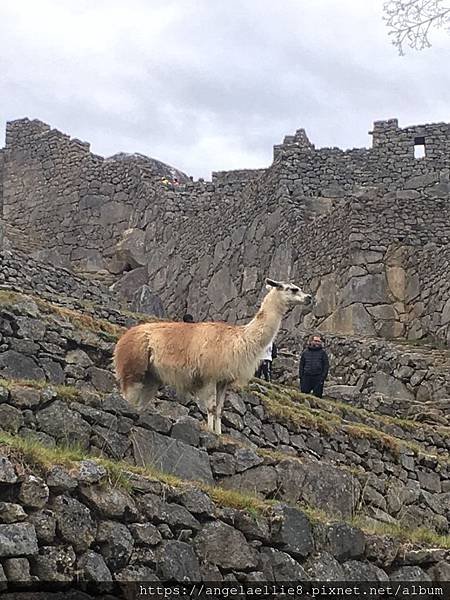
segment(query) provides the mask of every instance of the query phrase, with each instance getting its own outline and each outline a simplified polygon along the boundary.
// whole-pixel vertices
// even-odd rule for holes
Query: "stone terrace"
[[[118,396],[110,370],[111,350],[121,328],[73,309],[63,314],[60,307],[38,297],[5,290],[1,303],[0,390],[0,443],[2,451],[0,533],[8,541],[0,558],[6,579],[71,581],[78,572],[82,578],[125,580],[158,577],[164,579],[189,572],[191,577],[207,580],[243,581],[327,577],[393,578],[414,573],[422,578],[443,578],[448,565],[450,470],[450,428],[415,424],[404,419],[382,416],[331,400],[319,400],[299,394],[292,388],[254,382],[243,394],[230,393],[224,411],[225,434],[219,438],[203,430],[205,415],[193,400],[174,397],[163,389],[151,411],[140,416]],[[229,554],[213,552],[227,538]],[[121,481],[119,487],[109,487],[108,481]]]

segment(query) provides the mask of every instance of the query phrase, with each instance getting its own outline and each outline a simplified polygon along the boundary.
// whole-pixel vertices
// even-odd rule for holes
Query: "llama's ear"
[[[281,283],[271,279],[267,278],[266,279],[265,281],[267,289],[277,288],[278,289],[282,289],[283,287],[283,285]]]

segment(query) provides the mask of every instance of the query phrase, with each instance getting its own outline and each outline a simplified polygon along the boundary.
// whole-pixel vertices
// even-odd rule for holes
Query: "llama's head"
[[[312,296],[304,292],[295,284],[276,281],[270,279],[266,279],[266,288],[281,296],[287,305],[302,304],[306,307],[312,306]]]

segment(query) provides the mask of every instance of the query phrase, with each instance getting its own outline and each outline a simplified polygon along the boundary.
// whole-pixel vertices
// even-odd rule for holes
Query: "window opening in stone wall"
[[[423,137],[416,137],[414,140],[414,157],[417,159],[423,158],[426,156],[425,145],[425,138]]]

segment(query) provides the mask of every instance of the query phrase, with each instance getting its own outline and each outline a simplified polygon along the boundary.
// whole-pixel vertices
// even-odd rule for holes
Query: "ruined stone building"
[[[450,182],[450,124],[440,123],[400,128],[396,119],[374,122],[371,149],[315,148],[302,128],[274,148],[273,162],[267,169],[215,172],[210,182],[194,182],[177,170],[142,155],[119,154],[106,159],[90,152],[89,144],[70,137],[37,120],[20,119],[7,124],[5,147],[0,152],[0,198],[6,245],[21,249],[37,258],[103,279],[138,310],[144,302],[159,313],[179,317],[187,307],[199,319],[218,318],[241,322],[252,315],[260,298],[265,276],[294,280],[316,294],[315,312],[304,319],[293,310],[285,324],[286,332],[317,328],[323,332],[450,343]],[[177,175],[181,185],[168,189],[160,180]]]
[[[450,580],[450,350],[450,124],[437,124],[400,128],[396,120],[375,122],[371,149],[315,148],[301,129],[274,148],[273,163],[265,169],[213,173],[211,182],[195,181],[173,167],[139,154],[118,154],[106,159],[91,153],[89,146],[38,121],[22,119],[8,124],[0,165],[0,590],[17,583],[27,592],[40,583],[61,584],[65,593],[71,584],[101,582],[102,593],[129,583],[176,581],[240,583],[304,581],[439,582],[437,590]],[[156,314],[179,320],[187,308],[197,318],[245,322],[258,309],[266,277],[293,280],[315,295],[314,311],[305,317],[294,309],[283,322],[273,372],[276,385],[253,379],[244,390],[228,392],[223,413],[224,437],[204,431],[205,409],[196,399],[163,388],[147,411],[139,412],[119,395],[111,366],[114,347],[123,330]],[[298,392],[298,354],[306,333],[324,331],[331,367],[323,399]]]

